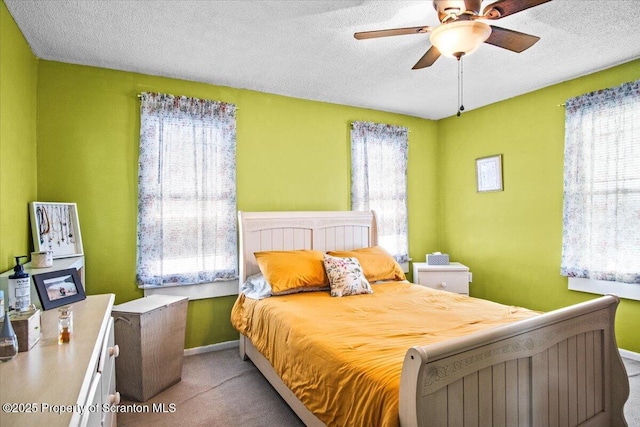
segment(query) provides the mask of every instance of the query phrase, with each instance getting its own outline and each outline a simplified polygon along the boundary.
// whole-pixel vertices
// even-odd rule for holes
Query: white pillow
[[[262,273],[258,273],[247,278],[245,282],[241,285],[240,291],[250,298],[255,299],[261,299],[266,298],[272,295],[272,290],[271,286]]]

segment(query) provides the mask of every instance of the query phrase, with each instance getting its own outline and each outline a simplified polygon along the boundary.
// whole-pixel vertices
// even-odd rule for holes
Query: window
[[[640,80],[612,88],[590,93],[568,100],[566,104],[563,235],[561,274],[569,277],[630,284],[640,284]]]
[[[139,173],[137,265],[137,282],[141,288],[206,283],[237,278],[236,188],[235,171],[236,136],[235,105],[212,101],[154,93],[142,93],[141,98],[141,115]]]
[[[368,210],[375,210],[378,227],[378,243],[392,254],[400,264],[408,261],[407,185],[408,133],[407,128],[382,124],[363,122],[354,122],[351,131],[351,210],[363,211]]]

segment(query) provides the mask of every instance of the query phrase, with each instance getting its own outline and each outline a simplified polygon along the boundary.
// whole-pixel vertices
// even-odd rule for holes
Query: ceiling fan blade
[[[354,37],[359,40],[366,39],[382,37],[395,36],[400,35],[415,34],[428,33],[432,28],[428,26],[421,26],[417,27],[398,28],[394,29],[380,30],[361,32],[354,33]]]
[[[430,46],[432,47],[420,58],[420,60],[411,68],[415,70],[431,66],[441,55],[440,51],[434,46]]]
[[[534,45],[541,38],[536,36],[535,36],[507,29],[491,25],[492,31],[490,37],[484,42],[490,44],[506,49],[519,53]]]
[[[490,19],[499,19],[506,16],[514,14],[532,7],[537,6],[552,0],[499,0],[486,6],[483,10],[483,18]]]

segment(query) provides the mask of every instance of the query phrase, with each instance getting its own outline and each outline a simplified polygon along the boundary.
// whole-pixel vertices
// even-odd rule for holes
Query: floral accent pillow
[[[325,253],[323,261],[325,269],[330,282],[331,296],[339,297],[352,295],[367,294],[373,293],[371,286],[365,277],[361,266],[357,258],[353,257],[349,258],[335,257]]]

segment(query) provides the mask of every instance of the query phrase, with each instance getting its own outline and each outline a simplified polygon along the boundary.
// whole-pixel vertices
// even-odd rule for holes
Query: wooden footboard
[[[400,423],[403,427],[418,426],[627,426],[622,409],[629,395],[628,379],[616,345],[614,330],[615,313],[619,300],[614,296],[607,296],[551,312],[506,326],[429,346],[412,348],[406,354],[402,372],[400,395]]]

